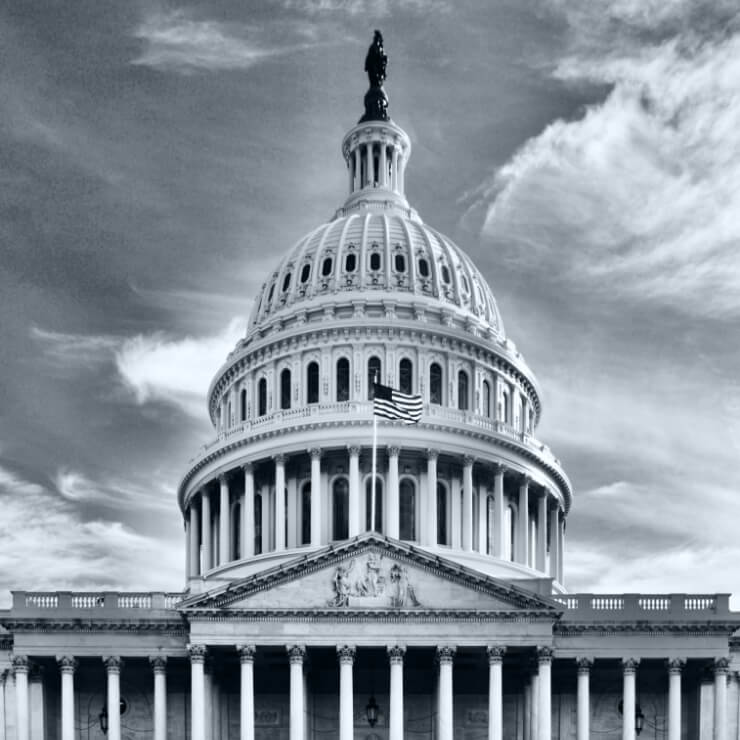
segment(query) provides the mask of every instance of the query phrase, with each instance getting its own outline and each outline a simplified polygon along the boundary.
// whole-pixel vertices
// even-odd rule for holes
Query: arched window
[[[262,494],[255,494],[254,499],[254,519],[255,523],[254,538],[254,551],[255,555],[261,554],[263,550],[262,549]]]
[[[319,403],[319,366],[317,362],[310,362],[307,367],[306,375],[307,397],[307,404]]]
[[[232,408],[231,403],[229,400],[227,407],[226,422],[229,427],[231,426],[232,422]]]
[[[282,288],[282,292],[286,292],[289,288],[292,275],[289,271],[285,276],[283,281]]]
[[[490,415],[490,411],[491,391],[489,382],[486,380],[484,380],[482,386],[482,407],[481,411],[484,416],[489,417]]]
[[[429,265],[426,259],[420,258],[418,262],[418,267],[419,273],[421,277],[425,278],[429,276]]]
[[[380,270],[381,264],[381,256],[379,252],[372,252],[370,256],[370,271],[376,271]]]
[[[469,393],[469,387],[468,376],[465,371],[461,370],[458,374],[458,408],[461,410],[468,410],[469,406],[469,401],[468,397]]]
[[[430,367],[429,389],[430,395],[430,404],[441,405],[442,403],[442,394],[443,390],[442,379],[442,367],[437,363],[432,363]]]
[[[514,508],[510,505],[508,505],[505,512],[505,517],[504,530],[509,535],[505,543],[503,556],[505,560],[513,561],[515,556],[515,542],[516,518]]]
[[[264,416],[267,412],[267,382],[265,378],[260,378],[258,385],[258,416]]]
[[[302,267],[300,279],[301,283],[305,284],[308,280],[310,276],[311,266],[309,262]]]
[[[494,555],[495,512],[495,502],[494,497],[489,495],[486,499],[486,553],[490,555]]]
[[[232,551],[230,554],[230,560],[236,560],[243,556],[241,538],[241,503],[237,501],[232,505],[231,516],[231,545]]]
[[[291,405],[291,372],[288,368],[282,370],[280,377],[281,395],[280,394],[281,402],[281,409],[290,409]]]
[[[502,391],[502,398],[501,402],[502,408],[501,419],[504,423],[509,424],[511,419],[509,393],[507,388]]]
[[[399,487],[399,536],[401,540],[416,540],[416,491],[414,482],[410,478],[405,478],[401,480]]]
[[[328,277],[332,271],[333,261],[331,257],[328,257],[323,260],[321,273],[323,277]]]
[[[374,356],[369,358],[367,367],[368,371],[368,375],[367,379],[368,385],[368,399],[371,400],[374,398],[374,394],[373,383],[381,383],[382,378],[381,375],[382,366],[380,358]]]
[[[444,264],[441,269],[442,278],[445,284],[450,284],[451,280],[450,273],[448,267]]]
[[[405,257],[401,254],[396,254],[394,258],[394,266],[396,271],[401,273],[405,272],[406,268]]]
[[[399,368],[399,390],[404,393],[411,394],[413,391],[413,365],[411,360],[405,358],[400,361]]]
[[[301,510],[301,545],[309,545],[311,542],[311,482],[309,481],[302,485],[300,502]]]
[[[346,477],[340,477],[334,480],[332,488],[332,536],[334,540],[338,540],[347,539],[349,535],[349,485]]]
[[[353,253],[348,253],[345,258],[345,272],[351,273],[355,272],[356,268],[356,255]]]
[[[240,393],[240,420],[245,421],[247,417],[247,394],[246,389],[242,389]]]
[[[341,358],[337,361],[336,370],[336,400],[340,402],[349,400],[350,392],[350,379],[349,360],[346,358]]]
[[[383,483],[380,477],[376,476],[375,499],[375,508],[374,527],[371,523],[372,493],[372,477],[368,477],[366,484],[365,531],[371,531],[382,532],[383,514]]]
[[[447,489],[443,484],[438,482],[436,494],[437,518],[437,544],[442,545],[449,545],[448,537],[447,514],[448,509],[447,502]]]

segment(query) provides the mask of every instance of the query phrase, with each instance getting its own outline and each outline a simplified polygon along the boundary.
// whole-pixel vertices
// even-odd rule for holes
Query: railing
[[[655,619],[679,616],[697,618],[730,615],[728,594],[704,595],[692,594],[565,594],[553,597],[564,609],[564,619],[649,619]]]
[[[183,593],[145,592],[71,592],[67,591],[51,592],[35,592],[13,591],[12,610],[17,613],[37,613],[52,610],[77,613],[84,612],[109,613],[113,612],[143,610],[172,610],[184,597]]]
[[[279,410],[248,421],[242,422],[219,434],[217,439],[201,447],[199,455],[191,459],[191,463],[225,442],[282,424],[291,423],[313,423],[318,418],[344,417],[350,415],[354,418],[372,419],[373,401],[347,401],[316,404],[285,410]],[[555,457],[549,447],[526,432],[521,431],[508,424],[475,413],[433,404],[425,404],[422,417],[422,422],[429,419],[440,420],[466,426],[473,426],[495,435],[501,436],[528,447],[556,466],[561,467],[559,459]]]

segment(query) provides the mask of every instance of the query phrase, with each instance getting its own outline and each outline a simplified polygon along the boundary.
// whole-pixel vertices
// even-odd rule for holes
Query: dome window
[[[280,379],[281,389],[281,409],[290,409],[291,403],[291,374],[290,370],[286,368],[281,373]]]
[[[470,292],[468,281],[464,274],[463,276],[462,274],[461,278],[463,289],[466,293]]]
[[[399,539],[403,540],[412,541],[416,539],[416,489],[414,481],[408,478],[404,478],[401,482],[399,488]]]
[[[301,493],[301,545],[309,545],[311,541],[311,482],[309,481],[302,486]]]
[[[273,283],[270,288],[268,296],[268,301],[267,299],[268,306],[270,305],[274,295],[275,285],[275,283]]]
[[[458,374],[458,409],[460,410],[467,411],[469,407],[469,401],[468,397],[469,393],[469,381],[467,373],[462,370]]]
[[[335,480],[332,487],[332,515],[332,532],[334,540],[338,540],[347,539],[349,535],[349,484],[346,477],[340,477]]]
[[[292,274],[293,273],[288,272],[285,276],[282,286],[282,292],[286,292],[288,289],[290,285]]]
[[[442,391],[443,387],[442,382],[442,367],[437,363],[433,363],[430,367],[430,373],[429,384],[430,402],[431,404],[440,405],[442,404]]]
[[[247,393],[245,388],[240,391],[240,420],[245,421],[247,417]]]
[[[322,276],[327,277],[331,274],[333,265],[333,261],[331,257],[328,257],[324,259],[322,266]]]
[[[401,254],[396,254],[394,260],[395,271],[402,273],[406,271],[406,265],[404,256]]]
[[[341,402],[348,401],[350,393],[350,375],[349,360],[346,358],[341,358],[337,361],[336,370],[336,401]]]
[[[307,390],[307,404],[314,404],[319,402],[319,366],[317,362],[310,362],[306,370]]]
[[[267,412],[267,382],[265,378],[261,378],[258,384],[258,416],[264,416]]]
[[[446,284],[450,284],[451,280],[450,273],[448,268],[445,264],[441,267],[441,271],[443,282]]]
[[[380,270],[381,266],[381,256],[379,252],[373,252],[370,256],[370,268],[372,271],[376,271]]]
[[[374,398],[374,390],[373,383],[381,383],[381,362],[380,358],[376,356],[373,356],[369,358],[367,366],[368,374],[368,399],[371,400]]]
[[[448,545],[447,524],[447,489],[442,483],[438,482],[436,495],[437,517],[437,544],[442,545]]]
[[[345,271],[349,273],[355,272],[356,268],[356,255],[353,253],[348,253],[345,258]]]
[[[405,358],[400,361],[399,368],[399,389],[402,393],[411,394],[413,391],[413,366],[411,360]]]
[[[300,281],[303,285],[307,282],[310,276],[311,269],[311,265],[308,263],[303,266],[301,273]]]
[[[427,278],[429,275],[429,265],[426,259],[422,258],[418,260],[418,267],[419,273],[423,278]]]

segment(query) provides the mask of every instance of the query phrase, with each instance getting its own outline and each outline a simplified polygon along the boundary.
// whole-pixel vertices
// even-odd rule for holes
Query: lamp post
[[[378,721],[379,707],[373,694],[371,696],[365,708],[367,721],[371,728],[374,728]]]

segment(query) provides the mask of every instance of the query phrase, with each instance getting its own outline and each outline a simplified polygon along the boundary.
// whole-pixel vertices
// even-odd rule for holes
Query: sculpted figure
[[[367,72],[369,81],[371,87],[381,87],[386,77],[387,56],[384,52],[382,35],[379,30],[375,30],[373,41],[368,50],[365,62],[365,71]]]

